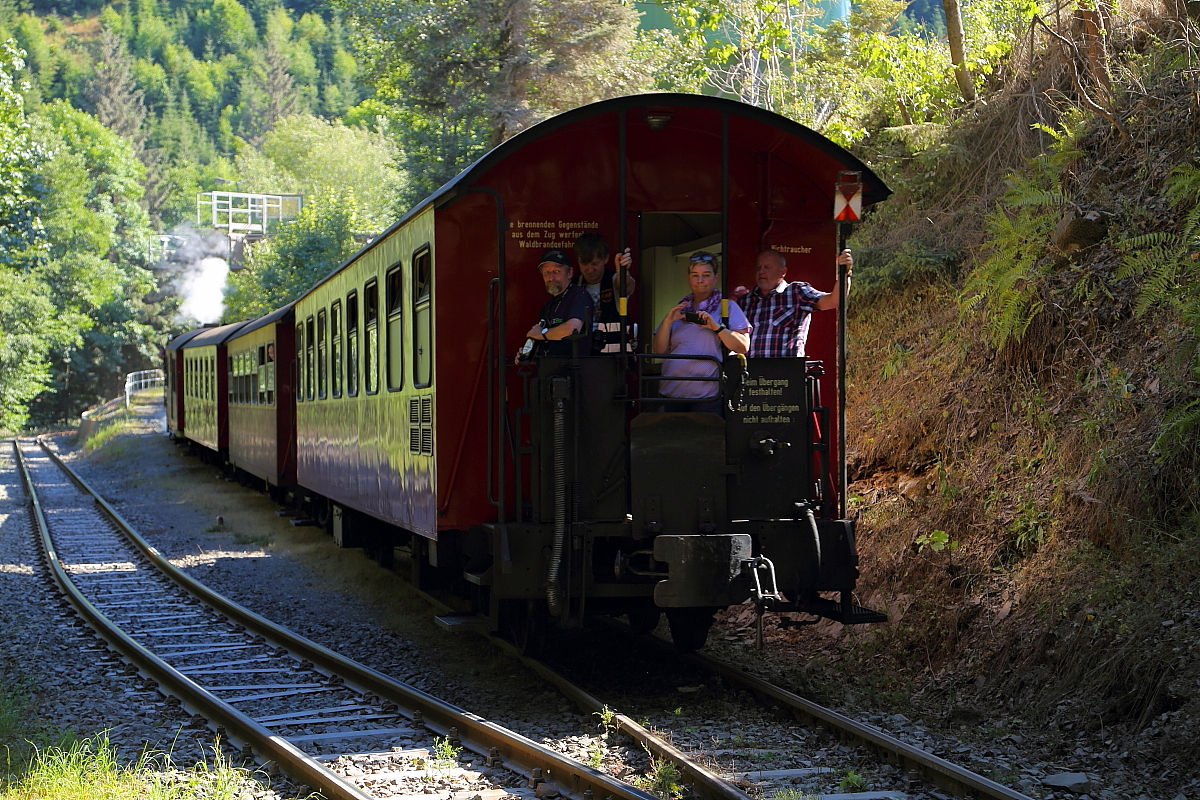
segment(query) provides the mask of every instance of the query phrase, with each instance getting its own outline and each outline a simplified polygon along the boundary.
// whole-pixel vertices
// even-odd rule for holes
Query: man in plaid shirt
[[[832,293],[823,293],[804,281],[785,282],[786,262],[782,254],[772,248],[759,253],[756,270],[756,289],[750,292],[740,286],[733,292],[753,329],[748,357],[804,357],[811,312],[837,308],[839,295],[836,279]],[[850,287],[850,279],[853,262],[850,249],[845,249],[837,258],[837,263],[846,265],[847,293]]]

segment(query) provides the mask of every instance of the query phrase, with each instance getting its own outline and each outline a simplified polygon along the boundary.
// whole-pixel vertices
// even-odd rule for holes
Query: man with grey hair
[[[756,270],[756,288],[749,292],[743,285],[734,290],[734,295],[752,327],[748,357],[804,357],[811,312],[837,308],[839,300],[838,283],[836,279],[832,293],[821,292],[804,281],[785,282],[786,261],[783,255],[775,249],[766,249],[758,255]],[[849,291],[853,261],[850,249],[845,249],[837,256],[836,264],[846,266],[846,290]]]

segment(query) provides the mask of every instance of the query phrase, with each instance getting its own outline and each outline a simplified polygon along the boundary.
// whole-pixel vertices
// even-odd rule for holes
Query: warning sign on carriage
[[[856,222],[861,219],[862,207],[862,190],[861,173],[853,171],[839,171],[834,200],[834,220],[838,222]]]

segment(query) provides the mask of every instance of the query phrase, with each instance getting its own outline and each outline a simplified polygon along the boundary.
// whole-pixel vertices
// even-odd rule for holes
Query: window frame
[[[389,392],[401,391],[404,386],[404,363],[403,322],[404,318],[403,299],[403,262],[396,262],[385,272],[385,340],[387,344],[387,357],[385,370],[386,386]],[[394,376],[392,371],[393,347],[395,346],[397,362]],[[392,338],[392,327],[394,322],[399,326],[395,342]],[[393,288],[396,294],[393,298]]]
[[[361,347],[359,314],[359,294],[357,289],[351,289],[346,296],[346,345],[347,349],[346,356],[347,365],[346,374],[346,397],[357,397],[361,390],[361,376],[359,368],[361,359]]]
[[[379,390],[380,365],[379,330],[379,305],[378,278],[372,278],[364,283],[363,292],[363,319],[364,337],[366,344],[364,356],[364,392],[369,395],[378,394]],[[374,335],[374,350],[375,358],[373,376],[370,361],[372,334]],[[369,316],[372,308],[368,301],[374,298],[374,316]]]
[[[343,382],[342,377],[344,356],[342,336],[342,300],[339,298],[331,302],[329,309],[330,316],[330,395],[334,398],[341,398],[343,393]]]
[[[317,383],[317,398],[321,400],[328,399],[328,316],[326,308],[320,308],[316,315],[316,361]]]
[[[417,389],[423,389],[432,386],[434,378],[433,311],[433,266],[431,243],[426,242],[414,250],[410,261],[413,285],[412,297],[413,341],[413,386]],[[418,371],[422,346],[422,333],[424,333],[424,345],[429,348],[428,371],[427,379],[424,383],[419,379]],[[420,281],[419,259],[428,256],[428,269],[423,287]],[[428,314],[424,326],[420,323],[422,307],[427,307]]]

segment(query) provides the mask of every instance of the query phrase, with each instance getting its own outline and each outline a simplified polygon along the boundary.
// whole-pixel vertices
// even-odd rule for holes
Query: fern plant
[[[991,237],[987,256],[972,272],[959,298],[961,312],[981,314],[989,339],[997,350],[1010,340],[1019,341],[1043,306],[1038,289],[1053,263],[1047,251],[1051,233],[1067,201],[1058,182],[1064,165],[1082,155],[1077,145],[1086,128],[1086,119],[1078,114],[1064,116],[1062,127],[1057,130],[1040,124],[1033,126],[1052,136],[1053,142],[1048,151],[1030,161],[1030,175],[1009,177],[1010,187],[985,223]]]
[[[1172,231],[1157,231],[1122,240],[1118,245],[1125,255],[1115,277],[1138,279],[1142,284],[1134,306],[1135,314],[1141,315],[1154,306],[1166,307],[1178,311],[1190,335],[1190,344],[1194,349],[1200,334],[1200,168],[1188,163],[1174,169],[1166,182],[1165,193],[1173,208],[1181,213],[1179,227]],[[1191,399],[1170,409],[1163,418],[1153,449],[1161,460],[1180,453],[1200,428],[1200,399]],[[1200,372],[1193,349],[1193,372]]]
[[[1200,289],[1196,280],[1200,271],[1200,191],[1200,168],[1186,163],[1173,170],[1165,186],[1165,192],[1172,206],[1181,210],[1190,207],[1183,215],[1179,228],[1174,231],[1157,231],[1126,239],[1117,244],[1124,253],[1122,263],[1116,274],[1117,279],[1135,278],[1141,280],[1141,289],[1135,304],[1135,314],[1140,315],[1152,306],[1164,305],[1178,309],[1195,321],[1200,315]]]

